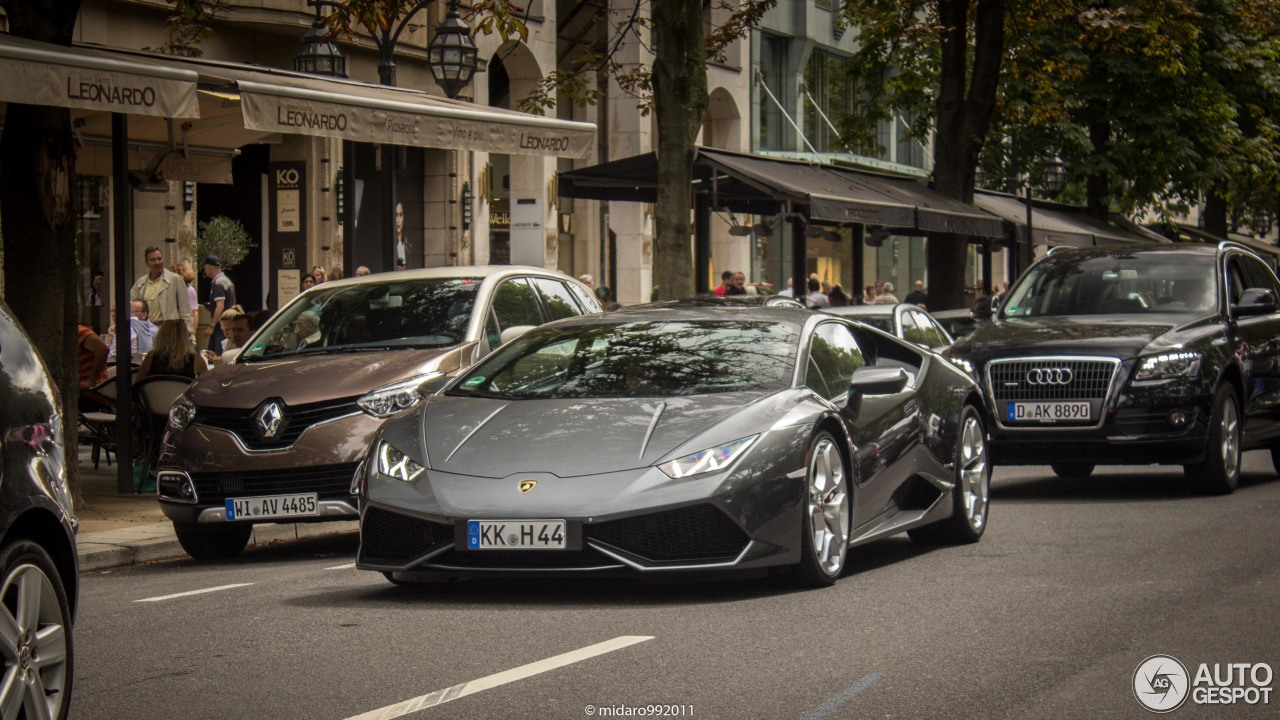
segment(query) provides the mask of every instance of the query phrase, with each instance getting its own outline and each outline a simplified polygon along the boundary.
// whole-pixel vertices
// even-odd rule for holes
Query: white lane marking
[[[355,568],[356,563],[352,562],[347,564],[339,565],[326,568],[324,569],[328,570],[337,570],[350,569]]]
[[[345,719],[348,720],[390,720],[470,695],[565,666],[653,639],[653,636],[621,636],[610,640],[447,688]]]
[[[810,711],[803,716],[801,720],[818,720],[832,713],[855,696],[868,688],[884,676],[880,673],[872,673],[863,677],[856,683],[835,696],[822,705]]]
[[[252,585],[254,583],[239,583],[179,593],[136,600],[133,602],[156,602],[176,598],[219,591]]]

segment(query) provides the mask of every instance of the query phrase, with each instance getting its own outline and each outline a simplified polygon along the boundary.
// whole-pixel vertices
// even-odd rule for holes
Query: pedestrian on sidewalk
[[[209,336],[208,349],[217,352],[221,351],[222,342],[225,338],[222,332],[220,324],[221,316],[226,309],[236,304],[236,296],[234,283],[223,273],[217,256],[211,255],[205,258],[203,266],[205,275],[211,280],[210,295],[208,305],[210,316],[210,327],[205,331]]]
[[[163,254],[160,248],[155,246],[149,246],[143,251],[148,273],[139,278],[131,288],[130,298],[145,301],[150,321],[158,326],[165,320],[182,320],[190,337],[194,337],[193,313],[185,283],[180,275],[165,268]]]

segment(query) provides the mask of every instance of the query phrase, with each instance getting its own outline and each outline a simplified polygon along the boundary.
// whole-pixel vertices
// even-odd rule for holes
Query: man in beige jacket
[[[184,321],[189,332],[194,336],[193,317],[186,285],[182,277],[176,273],[166,269],[162,252],[159,247],[149,246],[144,250],[144,256],[149,273],[139,278],[132,287],[130,294],[131,299],[144,301],[147,305],[150,321],[158,325],[165,320],[178,319]]]

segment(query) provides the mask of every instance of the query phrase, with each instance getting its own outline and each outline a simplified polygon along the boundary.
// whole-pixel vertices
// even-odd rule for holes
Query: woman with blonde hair
[[[137,375],[139,379],[153,375],[178,375],[194,379],[208,369],[204,358],[196,354],[184,320],[164,320],[160,325],[155,337],[152,349],[144,358],[140,369]]]
[[[185,262],[177,262],[169,269],[178,274],[186,284],[190,307],[193,313],[193,321],[191,327],[195,328],[199,328],[199,316],[200,306],[197,299],[197,291],[195,286],[195,282],[197,277],[195,272],[189,264]]]
[[[326,281],[326,269],[322,266],[317,265],[312,268],[311,273],[315,280],[317,285]]]

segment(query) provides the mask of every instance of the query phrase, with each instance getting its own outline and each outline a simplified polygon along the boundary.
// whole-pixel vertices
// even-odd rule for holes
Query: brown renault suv
[[[357,500],[351,492],[352,479],[374,433],[386,417],[417,405],[425,394],[526,328],[562,318],[599,312],[600,306],[588,287],[563,274],[534,267],[494,266],[437,268],[377,274],[321,284],[295,298],[254,334],[234,360],[200,377],[171,407],[157,475],[159,501],[186,553],[199,560],[232,557],[243,551],[255,523],[357,519]]]

